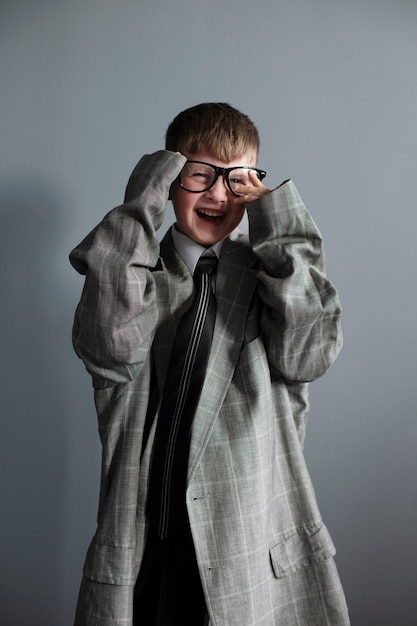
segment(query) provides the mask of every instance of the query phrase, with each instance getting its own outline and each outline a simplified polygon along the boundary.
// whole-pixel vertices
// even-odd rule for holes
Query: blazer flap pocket
[[[303,529],[303,532],[297,532],[275,546],[270,551],[270,556],[273,569],[276,578],[282,578],[301,569],[335,556],[336,551],[326,526],[322,525],[319,529],[311,533]]]

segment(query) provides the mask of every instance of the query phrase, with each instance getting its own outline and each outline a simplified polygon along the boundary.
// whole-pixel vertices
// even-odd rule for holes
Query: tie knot
[[[218,259],[214,253],[213,255],[202,255],[199,259],[196,266],[194,273],[194,278],[204,273],[211,275],[213,273],[214,273],[217,267]]]

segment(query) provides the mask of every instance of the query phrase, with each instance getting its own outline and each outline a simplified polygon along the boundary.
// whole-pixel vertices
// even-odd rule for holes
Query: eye
[[[204,182],[211,179],[213,175],[213,171],[209,168],[203,164],[193,163],[188,163],[184,169],[184,175],[196,181]]]
[[[196,171],[192,173],[191,172],[191,177],[197,180],[205,181],[210,179],[211,177],[212,176],[208,173],[203,171]]]
[[[246,185],[250,184],[250,180],[248,174],[248,170],[244,170],[238,171],[240,170],[236,171],[233,171],[229,176],[229,181],[232,185],[239,184]]]

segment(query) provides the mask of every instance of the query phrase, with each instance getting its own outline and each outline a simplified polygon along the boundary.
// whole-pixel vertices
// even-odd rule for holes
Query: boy
[[[334,288],[325,277],[321,236],[290,179],[270,192],[261,181],[266,173],[257,168],[259,136],[251,120],[228,104],[206,103],[182,111],[168,127],[165,150],[142,158],[131,175],[123,205],[111,211],[71,254],[71,263],[87,279],[74,322],[73,345],[92,376],[103,451],[102,477],[97,530],[87,556],[76,616],[76,625],[200,626],[210,620],[211,626],[346,626],[350,622],[333,558],[335,550],[319,513],[303,456],[303,443],[308,404],[308,382],[325,373],[341,348],[340,305]],[[189,362],[189,337],[179,346],[184,321],[198,300],[201,334],[192,350],[197,364]],[[177,221],[159,244],[157,237],[168,196],[173,204]],[[249,222],[249,237],[236,230],[246,208]]]

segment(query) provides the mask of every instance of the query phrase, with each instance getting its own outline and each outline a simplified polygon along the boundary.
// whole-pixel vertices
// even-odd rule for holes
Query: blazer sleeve
[[[337,292],[326,276],[322,236],[307,210],[293,182],[289,180],[265,196],[247,205],[251,246],[260,261],[259,279],[259,294],[262,301],[261,327],[264,341],[271,367],[288,381],[308,382],[324,374],[337,356],[342,346],[341,307]]]
[[[124,203],[107,214],[103,220],[70,254],[70,262],[79,273],[85,275],[85,282],[81,298],[76,311],[73,329],[73,343],[75,351],[84,362],[96,387],[126,382],[137,376],[149,350],[158,316],[155,286],[151,270],[157,264],[159,257],[159,244],[156,232],[162,223],[170,186],[187,160],[181,155],[162,150],[151,155],[145,155],[135,167],[127,185]]]

